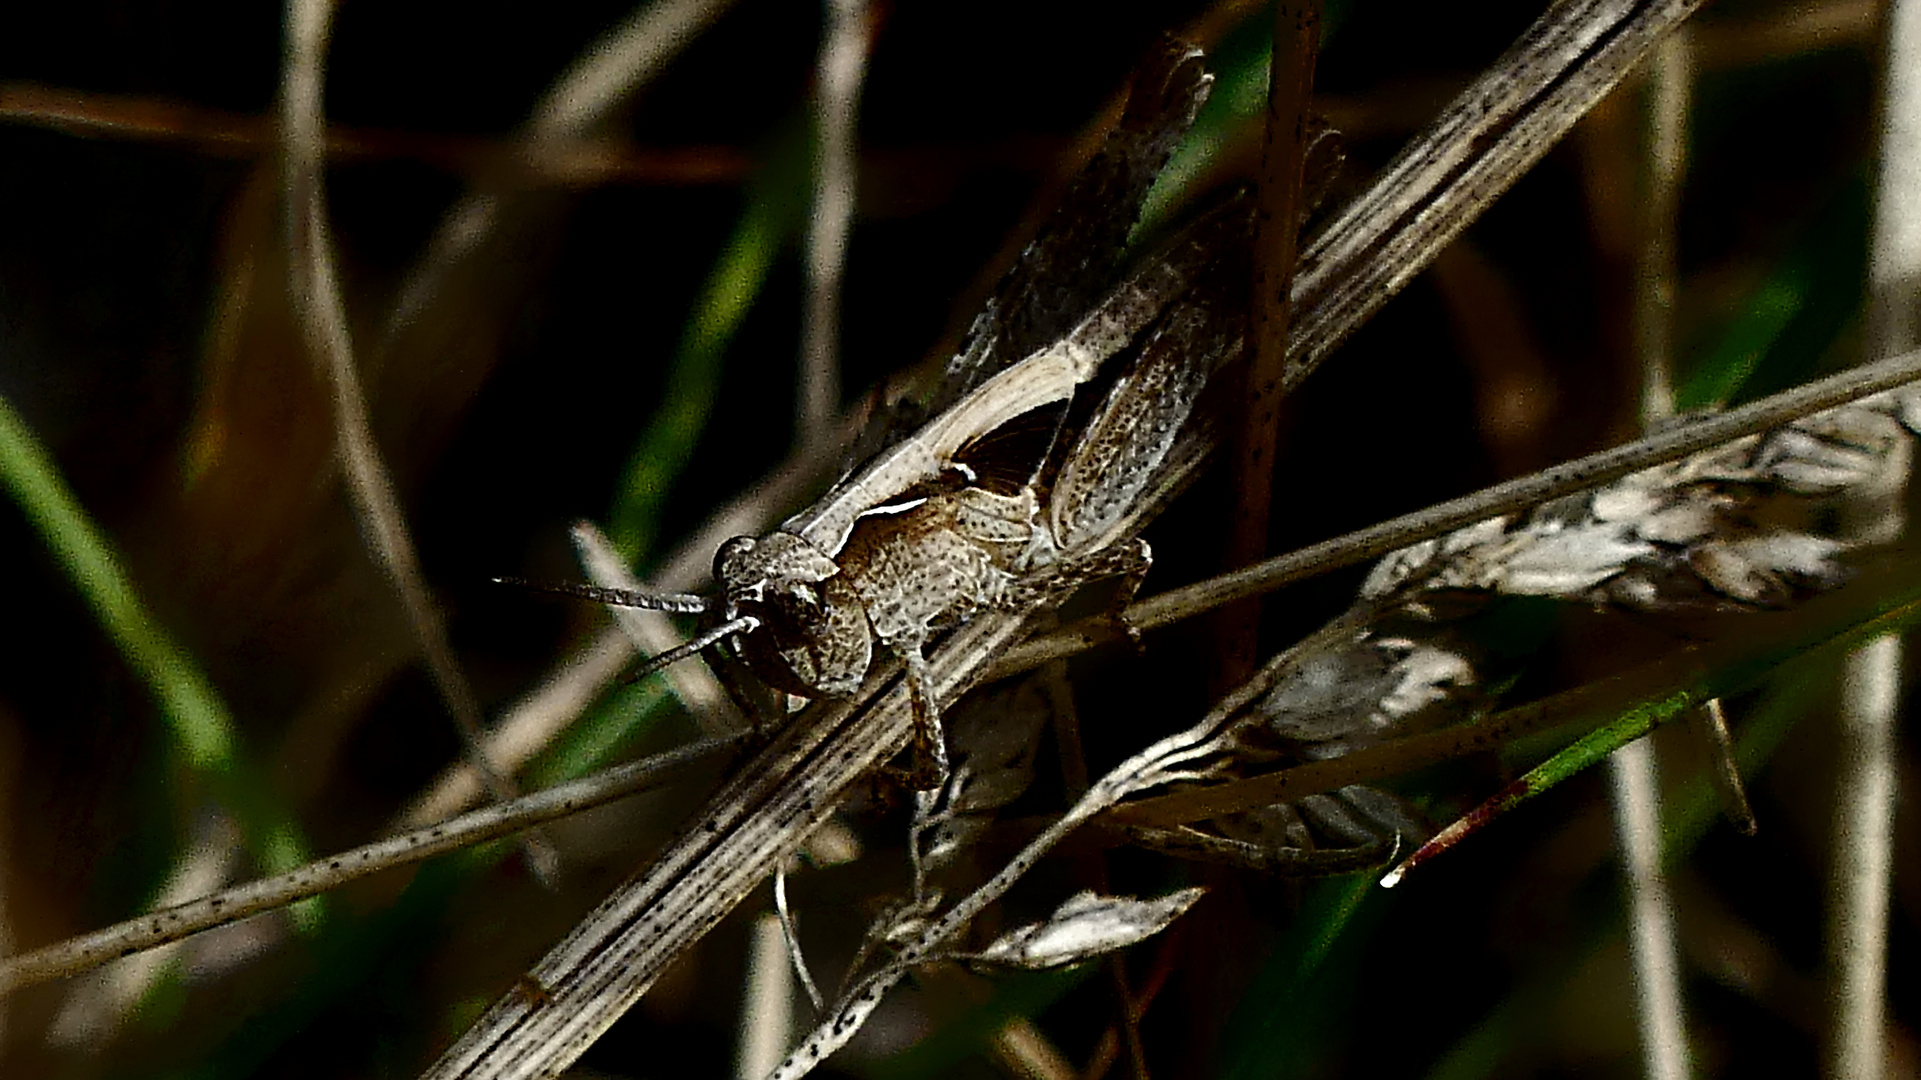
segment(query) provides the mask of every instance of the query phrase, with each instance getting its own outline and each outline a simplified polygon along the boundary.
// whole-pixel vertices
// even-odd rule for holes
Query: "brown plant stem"
[[[1247,368],[1234,449],[1232,490],[1237,494],[1225,555],[1226,566],[1244,566],[1266,556],[1291,307],[1290,289],[1297,252],[1310,95],[1320,32],[1319,0],[1281,0],[1275,14],[1264,145],[1256,212]],[[1256,596],[1221,609],[1214,623],[1218,645],[1213,681],[1217,694],[1246,681],[1257,665],[1260,600]]]

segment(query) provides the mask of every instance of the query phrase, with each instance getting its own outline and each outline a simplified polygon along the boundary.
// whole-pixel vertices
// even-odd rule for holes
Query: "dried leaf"
[[[1780,607],[1793,599],[1797,588],[1826,589],[1839,585],[1847,576],[1836,560],[1845,547],[1838,541],[1804,534],[1783,532],[1768,534],[1732,541],[1718,541],[1698,546],[1688,554],[1689,566],[1712,588],[1733,599],[1763,607]]]
[[[1361,591],[1365,599],[1402,603],[1415,615],[1442,622],[1432,602],[1444,592],[1543,596],[1657,611],[1777,607],[1845,581],[1848,545],[1815,529],[1839,501],[1885,497],[1910,451],[1908,418],[1921,419],[1921,395],[1883,395],[1864,406],[1844,406],[1656,468],[1633,474],[1593,492],[1556,501],[1524,516],[1495,518],[1387,556],[1372,570]]]
[[[1078,963],[1136,943],[1162,931],[1204,894],[1204,888],[1192,887],[1155,900],[1099,896],[1087,890],[1066,900],[1048,920],[1023,926],[1005,934],[976,955],[978,960],[999,965],[1029,969],[1043,969]]]
[[[1277,680],[1275,687],[1250,710],[1247,720],[1263,729],[1266,737],[1252,736],[1256,742],[1319,743],[1381,733],[1393,723],[1443,700],[1476,681],[1470,660],[1456,651],[1402,637],[1376,637],[1364,630],[1345,648],[1310,656]]]
[[[1431,831],[1415,819],[1413,812],[1398,798],[1380,790],[1354,785],[1292,804],[1275,804],[1214,819],[1208,825],[1222,837],[1251,846],[1266,855],[1266,864],[1277,868],[1286,867],[1289,855],[1300,861],[1299,873],[1346,872],[1358,866],[1374,865],[1389,858],[1397,846],[1412,847],[1424,841]]]
[[[947,730],[955,764],[936,804],[918,815],[917,829],[923,830],[922,870],[935,871],[947,865],[993,822],[998,811],[1024,794],[1035,778],[1034,760],[1040,737],[1053,711],[1040,679],[1029,679],[993,692],[970,696],[952,718]]]

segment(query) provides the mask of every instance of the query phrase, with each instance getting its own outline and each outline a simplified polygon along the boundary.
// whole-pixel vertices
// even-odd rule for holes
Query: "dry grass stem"
[[[796,1080],[852,1040],[888,992],[920,965],[943,958],[961,933],[1075,829],[1129,797],[1166,784],[1201,779],[1224,749],[1217,714],[1212,712],[1198,724],[1160,740],[1115,767],[986,882],[941,913],[910,941],[903,943],[886,963],[851,986],[811,1035],[770,1074],[766,1080]],[[1194,887],[1176,895],[1181,910],[1206,890]]]
[[[790,1038],[793,1018],[794,978],[781,919],[772,912],[757,916],[749,933],[744,995],[741,1004],[736,1073],[739,1080],[757,1080],[777,1065]]]
[[[317,860],[288,872],[217,892],[212,891],[224,876],[176,871],[177,885],[168,886],[157,909],[110,927],[25,953],[0,959],[0,996],[29,985],[68,976],[107,961],[137,953],[158,958],[147,951],[264,912],[278,909],[369,875],[508,835],[672,782],[693,766],[742,747],[745,737],[702,741],[444,821]],[[214,845],[203,843],[196,850],[214,851]]]
[[[1893,867],[1894,719],[1898,715],[1902,640],[1890,634],[1850,654],[1842,666],[1837,735],[1841,760],[1833,828],[1834,848],[1829,878],[1828,947],[1829,1009],[1824,1075],[1835,1078],[1875,1080],[1886,1073],[1887,1041],[1885,1018],[1887,928]]]
[[[871,673],[862,693],[850,701],[818,703],[795,718],[766,751],[715,796],[656,862],[623,884],[535,967],[531,975],[548,993],[539,1009],[511,995],[496,1002],[424,1076],[503,1079],[549,1075],[573,1061],[634,1002],[672,961],[736,905],[833,813],[849,788],[905,746],[914,724],[906,687],[897,682],[898,664]],[[975,682],[987,658],[1019,636],[1021,619],[992,612],[961,627],[928,661],[930,679],[943,701]]]
[[[1895,562],[1890,569],[1874,572],[1829,595],[1816,598],[1792,612],[1750,616],[1747,631],[1678,649],[1661,659],[1611,677],[1440,730],[1408,736],[1260,776],[1138,800],[1104,815],[1102,824],[1123,827],[1175,827],[1275,803],[1294,803],[1309,795],[1411,773],[1446,760],[1496,750],[1522,736],[1564,725],[1572,736],[1639,709],[1663,723],[1728,692],[1744,689],[1784,660],[1838,640],[1858,640],[1868,627],[1895,625],[1914,617],[1918,569]],[[1311,638],[1271,661],[1260,676],[1215,706],[1210,715],[1220,721],[1244,709],[1293,664],[1327,647]],[[1320,634],[1333,638],[1333,623]]]
[[[783,866],[776,869],[772,879],[774,906],[792,975],[817,1013],[825,1009],[826,1002],[810,972],[800,943],[798,928],[787,897],[787,868]]]
[[[71,964],[58,974],[71,974],[121,956],[125,961],[96,972],[70,989],[45,1034],[50,1045],[85,1051],[99,1047],[123,1024],[177,960],[178,946],[154,948],[134,954],[132,949],[96,953],[88,962]],[[155,899],[158,906],[171,906],[215,890],[234,874],[242,848],[239,833],[230,819],[216,815],[199,825],[181,858],[173,864]],[[17,968],[30,972],[35,959],[70,943],[64,943],[0,961],[0,995],[27,981],[14,982],[10,974]]]
[[[289,233],[289,274],[303,342],[325,372],[332,390],[336,451],[366,539],[397,592],[434,683],[457,726],[466,758],[495,800],[505,801],[518,795],[515,784],[488,760],[479,703],[448,641],[444,620],[426,585],[398,497],[374,439],[352,347],[327,224],[323,175],[323,110],[324,56],[332,18],[332,0],[289,0],[289,30],[282,89],[285,209]],[[551,882],[558,869],[558,853],[535,833],[524,841],[531,867],[542,880]]]
[[[1608,770],[1616,833],[1626,882],[1629,955],[1633,970],[1637,1022],[1642,1042],[1643,1075],[1652,1080],[1683,1080],[1692,1075],[1681,989],[1680,959],[1676,947],[1671,895],[1661,865],[1662,832],[1657,765],[1653,741],[1644,738],[1626,745],[1609,757]]]
[[[801,332],[801,368],[799,381],[797,431],[803,446],[828,446],[841,396],[839,369],[839,320],[847,248],[856,202],[859,100],[870,44],[869,13],[865,0],[824,0],[825,18],[816,71],[814,191],[803,256],[806,295]]]
[[[721,737],[743,731],[745,724],[710,668],[695,657],[663,668],[660,674],[709,737]],[[631,573],[602,532],[590,522],[581,521],[570,532],[587,578],[595,585],[629,591],[646,591],[646,587]],[[667,651],[680,644],[680,635],[669,618],[663,612],[615,605],[608,610],[641,656],[649,656]]]
[[[590,133],[651,80],[669,62],[731,6],[732,0],[656,0],[639,5],[620,25],[591,44],[544,95],[528,125],[529,137],[536,142],[574,139]]]
[[[1639,397],[1644,427],[1654,427],[1674,414],[1674,327],[1678,287],[1678,220],[1686,167],[1687,132],[1692,93],[1694,32],[1686,26],[1675,29],[1655,50],[1645,71],[1643,110],[1644,149],[1641,158],[1642,184],[1632,312],[1635,355],[1643,377]]]
[[[1163,627],[1231,602],[1322,573],[1369,560],[1474,523],[1509,514],[1750,435],[1921,379],[1921,350],[1828,377],[1724,413],[1710,415],[1624,445],[1575,460],[1289,553],[1246,568],[1154,596],[1130,606],[1122,615],[1126,622],[1143,631]],[[1112,617],[1095,617],[1036,638],[1010,651],[997,663],[990,677],[1000,678],[1125,638]]]
[[[529,760],[571,724],[632,662],[636,649],[624,630],[617,626],[602,631],[557,664],[536,689],[505,710],[488,735],[489,758],[512,770]],[[833,456],[813,449],[797,453],[742,495],[717,510],[661,562],[650,583],[664,591],[683,591],[699,584],[709,575],[713,552],[730,537],[758,533],[826,475],[834,464]],[[445,818],[474,804],[481,791],[476,775],[462,763],[448,768],[399,818],[399,828],[415,827]],[[850,414],[841,420],[841,438],[850,437],[857,418]]]
[[[1826,1076],[1876,1080],[1886,1072],[1887,937],[1893,860],[1895,787],[1895,732],[1901,697],[1903,642],[1891,636],[1865,646],[1844,664],[1840,689],[1837,780],[1829,890],[1828,971],[1830,1009],[1824,1060]],[[1867,357],[1871,359],[1921,345],[1921,190],[1921,6],[1908,0],[1894,0],[1884,8],[1880,139],[1868,268]],[[1870,542],[1892,542],[1904,529],[1902,498],[1910,476],[1905,456],[1893,471],[1886,490],[1868,493],[1846,509],[1852,532]]]
[[[1751,806],[1734,754],[1734,748],[1722,703],[1718,699],[1710,702],[1690,720],[1690,727],[1695,731],[1697,743],[1706,749],[1710,774],[1724,816],[1743,835],[1752,837],[1758,833],[1758,823]]]
[[[1632,315],[1635,353],[1641,375],[1640,400],[1644,428],[1654,427],[1674,414],[1674,312],[1678,288],[1677,227],[1685,168],[1686,137],[1693,76],[1689,27],[1682,26],[1658,46],[1645,69],[1643,93],[1643,143]],[[1608,760],[1611,806],[1624,872],[1630,958],[1644,1075],[1649,1080],[1686,1080],[1691,1071],[1671,894],[1661,860],[1662,815],[1656,747],[1645,737],[1617,750]]]
[[[667,63],[732,5],[733,0],[659,0],[639,6],[622,24],[590,45],[542,98],[524,128],[527,155],[539,159],[571,154],[616,110],[656,76]],[[444,297],[457,269],[478,253],[513,209],[502,190],[484,184],[463,197],[448,210],[421,258],[410,272],[384,328],[375,355],[380,360],[392,351],[399,336]]]
[[[1463,93],[1371,183],[1367,191],[1345,206],[1303,252],[1293,287],[1293,313],[1286,388],[1298,386],[1340,342],[1428,264],[1434,256],[1543,155],[1577,119],[1638,64],[1643,54],[1698,7],[1700,0],[1566,0],[1551,7],[1494,65]]]

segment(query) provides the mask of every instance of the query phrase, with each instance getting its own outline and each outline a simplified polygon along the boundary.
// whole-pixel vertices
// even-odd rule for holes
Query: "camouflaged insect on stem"
[[[1150,182],[1205,99],[1210,83],[1197,48],[1166,40],[1138,75],[1124,121],[1071,189],[1069,202],[1025,253],[950,369],[939,413],[874,456],[817,502],[763,537],[738,537],[721,546],[714,566],[725,623],[687,649],[725,639],[771,687],[807,697],[844,697],[859,689],[879,651],[902,659],[913,695],[927,783],[938,782],[946,767],[938,699],[929,686],[924,651],[931,637],[991,609],[1029,609],[1065,582],[1122,574],[1137,582],[1147,563],[1144,548],[1124,546],[1128,506],[1165,460],[1219,349],[1191,348],[1207,328],[1197,308],[1173,314],[1176,302],[1222,265],[1222,221],[1235,222],[1235,210],[1216,215],[1214,228],[1189,230],[1104,297],[1087,290],[1108,278]],[[1134,374],[1121,379],[1099,415],[1104,428],[1079,431],[1063,444],[1064,404],[1145,337],[1150,343]],[[968,451],[1035,417],[1041,432],[1038,451],[1012,463],[1011,475],[982,475],[966,462]],[[648,607],[669,602],[637,595],[610,598]],[[1191,350],[1202,362],[1163,353]],[[1062,331],[1042,345],[1036,334]]]

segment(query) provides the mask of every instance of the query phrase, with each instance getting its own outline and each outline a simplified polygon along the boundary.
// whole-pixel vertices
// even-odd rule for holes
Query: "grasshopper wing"
[[[1241,354],[1245,323],[1246,237],[1251,226],[1251,205],[1239,196],[1187,227],[1174,244],[1206,267],[1186,294],[1168,306],[1128,367],[1114,381],[1098,407],[1065,450],[1047,503],[1055,543],[1067,554],[1097,551],[1137,531],[1195,471],[1193,458],[1206,454],[1213,442],[1212,424],[1191,422],[1209,380],[1218,369]]]
[[[849,461],[865,463],[962,399],[988,379],[1070,332],[1119,281],[1123,248],[1153,182],[1192,123],[1212,84],[1199,49],[1186,43],[1162,37],[1133,77],[1124,114],[1064,192],[1061,199],[997,285],[993,296],[974,319],[961,345],[926,400],[900,400],[868,427],[849,454]]]

